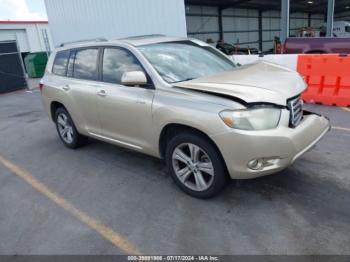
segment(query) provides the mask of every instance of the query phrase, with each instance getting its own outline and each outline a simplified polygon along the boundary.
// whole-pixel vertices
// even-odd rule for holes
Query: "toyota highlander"
[[[75,149],[83,145],[89,137],[141,152],[165,160],[169,173],[179,187],[188,194],[200,198],[212,197],[223,189],[229,179],[249,179],[278,172],[288,167],[313,146],[326,134],[330,127],[329,121],[324,117],[304,110],[301,96],[307,85],[296,71],[274,64],[262,62],[239,67],[227,56],[201,41],[193,39],[158,36],[142,36],[112,41],[98,40],[64,44],[52,53],[49,59],[45,74],[40,85],[44,107],[55,124],[60,138],[65,146]]]

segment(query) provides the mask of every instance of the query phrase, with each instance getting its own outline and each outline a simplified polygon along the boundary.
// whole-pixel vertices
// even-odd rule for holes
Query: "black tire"
[[[87,143],[87,137],[80,134],[79,133],[76,128],[74,123],[70,115],[66,109],[62,107],[61,107],[56,110],[55,115],[55,119],[56,129],[61,140],[65,146],[71,149],[75,149],[79,148],[83,146]],[[71,127],[72,133],[71,138],[72,136],[72,141],[67,141],[67,139],[64,139],[61,134],[59,128],[58,117],[64,115],[67,117],[67,122]]]
[[[183,191],[192,196],[198,198],[204,199],[213,197],[222,191],[228,183],[229,178],[227,172],[226,166],[222,157],[215,145],[205,137],[199,134],[193,133],[182,133],[172,138],[168,144],[165,155],[167,168],[169,173],[175,182]],[[175,169],[173,163],[173,154],[175,149],[182,145],[188,143],[189,143],[199,147],[206,153],[210,160],[212,164],[214,170],[214,174],[213,179],[210,186],[206,190],[200,191],[193,190],[187,186],[180,180],[176,174]]]

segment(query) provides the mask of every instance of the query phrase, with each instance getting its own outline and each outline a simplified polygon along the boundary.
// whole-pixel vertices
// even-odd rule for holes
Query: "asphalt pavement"
[[[350,254],[350,109],[307,104],[308,109],[328,116],[335,128],[315,147],[300,158],[293,166],[278,174],[252,180],[232,181],[222,194],[213,199],[201,200],[190,197],[178,189],[166,172],[164,164],[160,160],[91,139],[87,146],[75,151],[65,148],[58,137],[54,126],[43,111],[38,90],[24,91],[0,96],[0,254],[123,254],[128,250],[137,250],[146,254]]]

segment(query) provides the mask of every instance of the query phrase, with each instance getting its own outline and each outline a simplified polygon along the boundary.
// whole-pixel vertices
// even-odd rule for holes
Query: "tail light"
[[[39,83],[39,89],[41,93],[42,91],[42,90],[44,86],[44,84],[43,83]]]

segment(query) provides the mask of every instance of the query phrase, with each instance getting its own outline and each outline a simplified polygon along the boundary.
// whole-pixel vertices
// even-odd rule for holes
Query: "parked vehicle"
[[[344,21],[335,21],[333,24],[333,33],[335,37],[339,37],[348,38],[350,37],[350,22]],[[326,30],[325,28],[324,30]]]
[[[237,67],[230,59],[214,48],[198,40],[182,38],[156,37],[140,37],[113,41],[80,43],[64,46],[54,51],[49,60],[45,75],[40,85],[44,107],[56,125],[59,137],[66,146],[74,149],[84,145],[88,136],[97,139],[141,152],[165,160],[170,174],[178,186],[187,193],[195,197],[204,198],[213,196],[222,190],[229,178],[236,179],[247,179],[271,174],[285,169],[320,140],[330,128],[329,122],[326,118],[303,110],[300,95],[307,86],[299,74],[289,69],[276,65],[263,62],[247,66]]]
[[[217,46],[216,44],[216,48],[222,52],[227,55],[231,55],[233,54],[235,49],[234,46],[228,43],[225,43],[221,41],[218,41]]]
[[[219,41],[216,46],[216,48],[222,52],[227,55],[240,54],[245,55],[258,54],[259,52],[256,48],[242,47],[236,46],[226,43]]]
[[[326,36],[321,34],[325,33],[320,29],[318,29],[310,27],[302,27],[297,30],[297,32],[296,36],[290,36],[293,37],[317,37]]]
[[[350,38],[338,38],[316,37],[315,38],[309,37],[298,38],[296,37],[290,37],[285,42],[284,49],[284,53],[288,54],[313,53],[341,53],[346,54],[350,53]]]
[[[319,27],[304,27],[300,28],[297,32],[296,37],[326,37],[327,25],[326,23]],[[336,37],[346,38],[350,37],[350,22],[344,21],[335,21],[333,24],[333,36]]]

